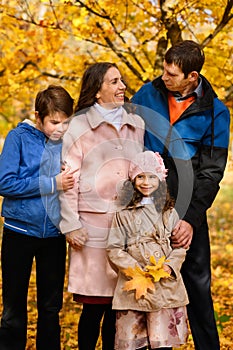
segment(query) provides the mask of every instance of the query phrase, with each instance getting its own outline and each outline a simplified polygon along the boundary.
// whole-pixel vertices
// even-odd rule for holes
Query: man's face
[[[184,74],[180,68],[176,65],[174,63],[168,64],[167,64],[165,60],[163,64],[164,70],[162,77],[162,81],[163,80],[165,85],[168,90],[174,92],[178,92],[182,95],[184,95],[193,83],[190,79],[191,75],[191,73],[189,74],[187,78],[185,78]]]

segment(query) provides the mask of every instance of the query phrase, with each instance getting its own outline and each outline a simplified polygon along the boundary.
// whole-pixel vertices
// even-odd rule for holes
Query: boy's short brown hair
[[[74,101],[70,95],[62,86],[54,85],[49,85],[47,89],[41,91],[37,94],[35,102],[35,111],[37,111],[42,122],[46,116],[53,114],[56,112],[62,112],[68,116],[66,117],[70,117],[73,113],[73,109]]]

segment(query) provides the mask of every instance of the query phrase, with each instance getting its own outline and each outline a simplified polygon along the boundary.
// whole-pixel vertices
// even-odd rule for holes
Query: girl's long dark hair
[[[170,196],[167,185],[166,181],[161,181],[160,180],[158,189],[151,194],[152,197],[157,211],[163,213],[169,209],[170,209],[174,208],[175,204],[175,200]],[[137,204],[142,200],[143,196],[143,194],[136,189],[135,186],[135,179],[134,181],[126,180],[123,185],[122,192],[120,198],[120,204],[127,207],[136,207]]]

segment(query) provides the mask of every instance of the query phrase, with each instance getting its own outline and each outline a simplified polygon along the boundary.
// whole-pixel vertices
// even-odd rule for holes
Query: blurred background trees
[[[177,41],[187,39],[196,40],[203,48],[207,59],[201,72],[209,79],[220,99],[233,111],[233,33],[232,29],[233,19],[233,0],[105,0],[68,1],[62,0],[0,0],[0,148],[8,131],[21,120],[33,116],[34,100],[38,91],[45,88],[51,83],[63,85],[76,100],[78,97],[81,77],[88,64],[99,61],[111,61],[117,63],[128,86],[128,98],[143,84],[162,73],[163,56],[167,48]],[[233,292],[232,275],[233,271],[232,256],[233,252],[232,233],[232,172],[226,173],[231,182],[223,183],[220,200],[216,199],[216,205],[210,212],[213,279],[213,295],[215,304],[217,324],[220,332],[221,346],[222,350],[232,349],[232,333],[233,317],[232,302]],[[65,349],[77,349],[76,340],[78,313],[77,306],[72,304],[71,294],[65,291],[62,315],[62,342]],[[29,337],[27,349],[34,349],[35,339],[36,315],[35,277],[33,274],[29,296]],[[183,349],[193,349],[193,343],[191,339]],[[0,217],[0,229],[2,224]]]
[[[79,92],[80,79],[87,66],[95,61],[111,61],[117,63],[127,84],[129,98],[143,83],[162,73],[163,57],[166,49],[178,40],[191,39],[196,41],[205,49],[206,61],[202,72],[211,82],[220,99],[231,108],[233,107],[233,33],[232,29],[233,17],[232,7],[233,0],[179,0],[100,0],[74,1],[56,0],[2,0],[0,7],[0,129],[0,136],[4,137],[9,129],[13,127],[20,120],[33,115],[33,104],[36,93],[51,83],[60,84],[66,88],[76,100]]]

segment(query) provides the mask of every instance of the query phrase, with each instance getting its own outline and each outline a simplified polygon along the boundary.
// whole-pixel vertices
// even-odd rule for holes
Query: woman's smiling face
[[[104,77],[104,79],[101,87],[97,94],[96,93],[97,102],[105,108],[110,109],[120,106],[124,104],[124,96],[126,88],[119,71],[116,67],[113,67],[109,68]]]

